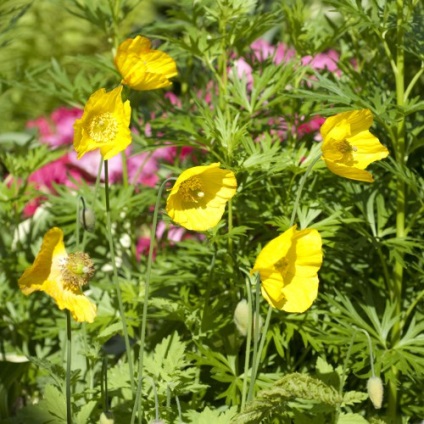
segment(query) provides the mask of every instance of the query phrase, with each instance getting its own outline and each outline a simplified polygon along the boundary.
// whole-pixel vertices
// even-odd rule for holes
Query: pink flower
[[[283,43],[278,43],[276,48],[275,51],[274,62],[277,66],[278,65],[283,62],[287,62],[292,59],[296,55],[296,51],[294,49],[288,48],[288,46]]]
[[[330,72],[332,72],[338,75],[341,73],[337,66],[337,62],[339,61],[339,54],[334,50],[330,50],[325,53],[319,53],[313,57],[309,55],[302,58],[301,62],[304,66],[308,65],[316,70],[322,70],[326,69]]]
[[[78,170],[81,174],[85,175],[87,180],[96,180],[101,160],[101,156],[98,151],[92,151],[85,154],[81,159],[77,159],[77,154],[73,149],[69,154],[69,162],[74,169]],[[114,183],[119,182],[122,178],[122,158],[120,154],[108,160],[108,172],[109,182]],[[105,173],[103,164],[101,175],[101,180],[104,181]],[[126,154],[128,155],[130,151],[128,147]]]
[[[129,181],[133,184],[140,184],[151,187],[154,187],[157,183],[159,179],[158,175],[157,175],[159,167],[157,160],[154,156],[154,152],[145,152],[129,157],[127,163],[128,171],[128,175]]]
[[[314,116],[311,120],[306,122],[302,122],[301,124],[297,125],[297,128],[295,128],[296,133],[297,131],[298,138],[301,138],[307,134],[314,133],[316,133],[314,137],[315,142],[316,141],[320,141],[323,139],[322,138],[319,131],[321,127],[325,120],[326,119],[320,116]]]
[[[78,119],[82,116],[83,110],[76,108],[70,108],[60,107],[51,113],[50,118],[41,117],[37,119],[27,122],[27,128],[37,128],[40,135],[40,141],[53,147],[57,147],[63,145],[72,145],[74,132],[73,125],[76,119]]]
[[[274,56],[275,50],[275,46],[272,45],[267,41],[263,39],[256,39],[250,46],[253,52],[255,57],[259,62],[263,62],[264,61],[268,58]]]

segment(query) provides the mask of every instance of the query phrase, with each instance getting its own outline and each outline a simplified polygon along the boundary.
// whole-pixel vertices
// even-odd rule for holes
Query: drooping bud
[[[246,299],[241,299],[238,303],[235,309],[234,314],[234,322],[237,328],[241,335],[245,337],[247,334],[248,325],[249,307],[247,302]]]
[[[92,209],[83,207],[85,208],[81,210],[79,218],[81,224],[85,230],[89,232],[93,232],[95,227],[95,215]]]
[[[237,328],[241,335],[245,337],[247,335],[248,327],[249,311],[249,307],[246,299],[241,299],[238,303],[235,309],[234,314],[234,322]],[[258,325],[258,331],[260,331],[262,327],[263,321],[261,316],[259,315],[258,319],[256,319],[256,315],[254,312],[252,320],[253,329],[256,330],[256,322]]]
[[[369,397],[375,409],[380,409],[382,406],[384,390],[383,384],[381,378],[376,376],[371,376],[373,377],[370,377],[367,383],[367,389]]]
[[[111,414],[112,413],[106,413],[102,412],[100,416],[99,423],[100,424],[114,424],[114,420]]]

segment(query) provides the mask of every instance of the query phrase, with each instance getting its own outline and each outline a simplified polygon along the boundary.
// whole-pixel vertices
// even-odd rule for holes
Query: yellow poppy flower
[[[262,283],[261,290],[263,296],[273,308],[289,312],[302,313],[310,307],[317,296],[319,282],[317,273],[321,266],[323,257],[321,236],[316,229],[306,229],[299,231],[293,226],[282,234],[269,242],[258,255],[254,267],[251,272],[259,272]]]
[[[348,112],[338,114],[332,117],[327,118],[320,130],[323,139],[322,148],[323,158],[327,166],[333,173],[350,179],[367,182],[374,182],[373,178],[370,172],[364,170],[370,163],[387,157],[389,153],[386,147],[381,144],[378,139],[368,131],[373,121],[373,117],[370,110],[365,109]]]
[[[234,196],[237,188],[237,182],[234,173],[228,170],[220,169],[220,163],[215,163],[205,166],[198,166],[185,170],[178,178],[173,187],[167,200],[166,210],[173,221],[190,230],[199,231],[205,231],[217,225],[224,213],[226,202]]]
[[[96,315],[96,306],[81,292],[81,287],[88,282],[94,272],[94,269],[90,257],[84,253],[79,252],[67,255],[63,241],[63,233],[61,229],[54,227],[47,232],[44,237],[41,248],[33,264],[25,270],[24,274],[20,278],[18,283],[21,290],[26,296],[35,291],[43,291],[54,299],[60,310],[67,309],[71,312],[74,319],[79,322],[93,322]]]
[[[119,86],[107,93],[104,88],[98,90],[90,96],[85,106],[83,116],[74,122],[74,139],[73,144],[79,160],[87,152],[99,149],[104,160],[108,160],[125,149],[131,142],[131,133],[129,128],[131,112],[130,104],[128,100],[123,104],[121,94],[123,86]]]
[[[172,84],[169,78],[176,76],[177,72],[176,63],[169,55],[164,52],[150,49],[151,43],[149,39],[141,36],[138,36],[133,39],[128,39],[121,43],[118,47],[114,62],[116,67],[123,78],[122,83],[136,90],[151,90],[166,87]]]

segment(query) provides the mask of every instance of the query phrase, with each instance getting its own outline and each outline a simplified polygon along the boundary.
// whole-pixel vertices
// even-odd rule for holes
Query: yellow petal
[[[338,175],[354,180],[368,182],[372,182],[373,178],[371,174],[364,170],[370,163],[385,158],[389,153],[387,149],[379,142],[378,138],[371,134],[368,130],[372,123],[373,119],[371,112],[366,109],[338,114],[327,119],[321,128],[321,133],[323,137],[322,150],[324,160],[329,170]]]
[[[219,169],[220,163],[214,163],[210,165],[194,167],[184,171],[178,178],[173,187],[168,197],[166,208],[168,214],[174,222],[190,230],[199,231],[205,231],[213,227],[218,224],[224,212],[227,201],[235,195],[237,187],[237,182],[233,171]]]
[[[66,258],[67,255],[63,241],[63,233],[60,228],[54,227],[45,234],[40,250],[33,264],[28,268],[25,271],[18,281],[19,286],[22,292],[27,295],[35,291],[42,290],[42,285],[49,277],[51,273],[54,258],[56,263],[61,259]]]
[[[68,258],[63,241],[63,233],[60,228],[54,227],[45,234],[40,250],[32,265],[27,269],[18,281],[19,286],[23,293],[27,295],[35,291],[43,291],[54,299],[60,310],[67,309],[71,312],[74,319],[79,322],[93,322],[96,314],[96,306],[83,294],[79,288],[65,283],[63,279],[61,270],[63,265]]]
[[[62,280],[48,280],[43,286],[43,291],[52,297],[55,301],[60,310],[66,309],[70,311],[74,319],[78,322],[93,322],[96,315],[97,306],[93,303],[78,289],[71,290],[70,288],[65,288]]]
[[[124,103],[121,98],[122,86],[119,86],[109,92],[102,88],[91,95],[86,104],[83,115],[80,119],[76,120],[74,126],[74,147],[77,153],[78,160],[88,152],[98,149],[106,161],[125,149],[131,142],[131,133],[129,128],[131,113],[130,105],[128,100]]]
[[[149,90],[161,88],[171,85],[169,79],[177,75],[177,71],[175,62],[169,55],[164,52],[150,49],[151,43],[146,37],[138,36],[133,39],[128,39],[119,45],[115,59],[115,65],[123,78],[123,83],[136,90]]]
[[[252,272],[259,271],[262,284],[262,295],[272,307],[289,312],[301,313],[308,309],[316,298],[318,291],[318,278],[317,273],[322,263],[322,241],[318,231],[311,229],[305,229],[298,232],[294,226],[268,243],[262,250],[258,256]]]
[[[274,272],[274,264],[286,256],[292,244],[292,240],[294,233],[296,229],[296,226],[293,226],[279,236],[275,238],[266,244],[259,254],[255,262],[252,272],[264,272],[269,271]],[[262,273],[261,276],[262,279]]]
[[[285,299],[285,303],[279,308],[287,312],[296,313],[302,313],[309,309],[313,302],[317,298],[319,281],[317,275],[309,278],[305,277],[297,277],[292,280],[290,284],[286,285],[282,288],[282,293]]]
[[[338,164],[332,161],[324,160],[329,170],[335,174],[346,178],[358,181],[367,182],[373,182],[374,180],[371,173],[365,170],[362,170],[358,168],[352,167],[347,166],[343,164]]]

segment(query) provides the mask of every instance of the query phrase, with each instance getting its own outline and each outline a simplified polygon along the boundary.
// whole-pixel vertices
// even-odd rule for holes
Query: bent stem
[[[160,186],[156,200],[153,218],[150,243],[147,263],[145,287],[141,329],[140,338],[140,346],[138,368],[138,376],[136,397],[131,418],[131,424],[134,424],[136,415],[138,411],[138,418],[140,424],[141,422],[143,409],[141,399],[143,376],[144,354],[144,350],[146,331],[147,316],[149,291],[154,247],[158,217],[159,207],[163,191],[164,191],[166,184],[170,181],[176,180],[176,178],[168,178]]]
[[[105,172],[105,191],[106,213],[107,237],[108,235],[109,246],[111,257],[113,272],[113,280],[117,295],[120,315],[122,324],[129,369],[129,375],[132,393],[135,391],[133,363],[130,346],[128,332],[122,299],[122,295],[119,283],[116,262],[113,239],[112,237],[111,218],[109,197],[108,164],[108,160],[104,160]]]
[[[72,424],[72,419],[71,396],[71,369],[72,341],[71,322],[70,311],[66,309],[66,349],[67,353],[66,370],[66,383],[65,381],[66,387],[66,408],[67,424]]]

